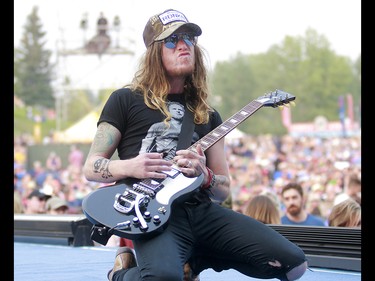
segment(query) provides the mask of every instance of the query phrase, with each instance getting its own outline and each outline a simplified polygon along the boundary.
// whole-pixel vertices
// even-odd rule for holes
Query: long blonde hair
[[[162,57],[161,52],[162,44],[153,43],[146,51],[140,62],[140,66],[133,79],[131,84],[126,85],[134,90],[142,93],[146,104],[150,108],[160,110],[166,117],[164,121],[166,123],[172,118],[166,104],[166,100],[170,90],[170,86],[167,79],[166,72],[162,63]],[[204,54],[202,48],[197,45],[194,46],[195,56],[195,61],[194,72],[190,76],[186,78],[184,95],[188,109],[193,112],[195,124],[203,124],[208,122],[209,118],[209,112],[214,110],[208,104],[209,93],[207,79],[207,72],[204,61]]]
[[[280,224],[280,213],[275,202],[271,198],[266,195],[262,195],[258,194],[251,198],[245,210],[244,214],[253,218],[266,224]]]
[[[338,204],[334,205],[328,217],[328,225],[335,227],[361,227],[361,205],[353,199],[349,198]]]

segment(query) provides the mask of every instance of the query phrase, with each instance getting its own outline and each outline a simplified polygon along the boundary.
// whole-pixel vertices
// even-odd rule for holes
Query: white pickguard
[[[190,178],[185,176],[181,173],[179,173],[179,175],[174,178],[168,177],[161,183],[165,186],[156,194],[156,199],[160,204],[167,205],[169,204],[171,198],[177,193],[181,191],[185,188],[191,185],[197,178],[197,177]]]

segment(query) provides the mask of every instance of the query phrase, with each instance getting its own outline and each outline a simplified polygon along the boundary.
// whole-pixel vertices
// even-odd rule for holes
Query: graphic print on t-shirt
[[[169,122],[169,127],[163,122],[159,122],[154,124],[150,127],[146,136],[142,141],[142,145],[139,153],[155,152],[164,153],[164,159],[169,160],[173,159],[175,155],[176,148],[179,136],[181,129],[183,118],[185,112],[185,108],[181,103],[177,102],[168,102],[168,109],[172,116]]]

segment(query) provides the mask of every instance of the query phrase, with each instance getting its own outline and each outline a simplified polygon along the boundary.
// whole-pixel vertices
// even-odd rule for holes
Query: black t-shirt
[[[187,110],[183,96],[179,94],[170,94],[168,97],[168,107],[173,117],[170,123],[170,127],[168,129],[162,121],[166,118],[160,111],[151,109],[147,107],[141,94],[132,92],[129,88],[123,88],[115,91],[111,94],[104,107],[98,122],[98,126],[102,122],[106,122],[117,128],[121,133],[122,137],[117,149],[119,159],[128,159],[136,157],[139,153],[150,152],[164,152],[166,156],[164,158],[169,159],[173,158],[180,132],[182,118],[185,110]],[[206,135],[223,122],[219,114],[216,110],[210,114],[209,124],[195,125],[192,143]]]

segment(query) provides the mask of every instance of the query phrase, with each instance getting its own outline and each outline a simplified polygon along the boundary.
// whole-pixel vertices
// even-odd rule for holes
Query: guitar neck
[[[259,109],[263,106],[263,104],[255,100],[248,104],[239,111],[233,115],[228,119],[209,133],[200,139],[187,149],[191,151],[196,152],[196,147],[199,143],[201,145],[204,151],[209,148],[229,133],[240,124],[252,115]]]

